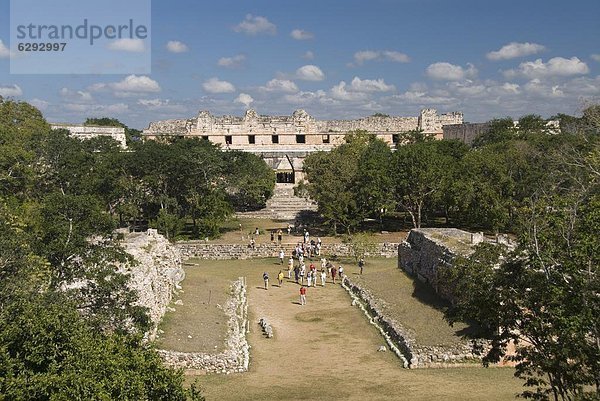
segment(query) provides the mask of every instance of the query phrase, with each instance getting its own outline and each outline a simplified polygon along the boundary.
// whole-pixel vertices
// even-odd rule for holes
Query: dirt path
[[[350,298],[341,287],[328,282],[325,287],[310,288],[307,293],[307,305],[299,306],[299,286],[286,279],[281,288],[272,285],[269,290],[262,289],[262,280],[255,266],[246,270],[248,280],[251,329],[249,340],[252,347],[250,371],[243,374],[201,376],[201,382],[208,400],[394,400],[511,400],[519,389],[519,382],[512,378],[512,369],[484,369],[472,367],[451,369],[431,369],[409,370],[402,368],[400,360],[391,352],[377,352],[377,348],[385,343],[358,308],[351,306]],[[260,317],[266,317],[274,329],[274,339],[264,337],[257,323]]]

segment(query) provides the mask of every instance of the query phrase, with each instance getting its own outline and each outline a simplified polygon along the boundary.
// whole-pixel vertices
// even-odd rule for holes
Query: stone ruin
[[[143,233],[127,233],[122,244],[127,252],[134,257],[136,264],[121,267],[121,271],[130,275],[129,286],[138,292],[138,303],[148,308],[153,327],[148,334],[149,339],[153,339],[156,335],[157,326],[166,312],[174,293],[181,288],[179,284],[185,277],[185,273],[182,267],[180,251],[154,229],[151,229]]]
[[[452,295],[450,290],[440,283],[438,275],[440,268],[451,267],[456,256],[469,256],[474,250],[474,246],[482,242],[501,244],[511,248],[516,244],[506,235],[499,234],[493,239],[488,239],[481,233],[472,233],[454,228],[421,228],[411,230],[406,239],[398,248],[398,266],[421,281],[428,284],[443,298],[452,301]]]

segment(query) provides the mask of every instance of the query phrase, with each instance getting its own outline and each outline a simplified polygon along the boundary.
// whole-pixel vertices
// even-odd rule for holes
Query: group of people
[[[306,292],[308,287],[317,287],[319,285],[324,288],[329,276],[334,285],[336,280],[343,281],[344,275],[344,267],[340,264],[336,269],[335,265],[323,257],[321,261],[320,269],[318,271],[316,265],[312,263],[307,267],[301,255],[296,260],[293,255],[289,257],[288,263],[287,278],[291,280],[293,275],[295,283],[300,285],[300,305],[306,305]],[[277,277],[279,287],[282,286],[285,275],[283,270],[279,270]],[[269,287],[269,275],[266,271],[263,273],[264,287],[267,291]],[[361,275],[364,264],[364,260],[360,260],[359,265],[361,268]],[[280,261],[286,256],[280,250]]]
[[[314,257],[321,256],[322,242],[320,237],[311,240],[309,231],[304,228],[303,241],[297,243],[288,260],[287,279],[291,280],[293,275],[295,282],[300,285],[300,304],[305,306],[307,288],[311,287],[315,287],[319,284],[324,287],[329,276],[333,284],[338,280],[343,282],[344,274],[344,268],[341,264],[337,267],[323,256],[320,260],[320,269],[311,261],[307,268],[305,261],[305,257],[310,260]],[[270,231],[271,243],[275,243],[275,236],[277,236],[277,243],[281,245],[283,233],[281,229]],[[277,277],[278,283],[281,288],[285,275],[283,270],[279,270]],[[280,265],[283,265],[286,257],[284,250],[280,249],[278,256]],[[264,286],[266,291],[269,287],[269,274],[265,271],[263,274]],[[362,276],[365,263],[362,257],[358,264]],[[254,249],[255,243],[253,236],[249,245]],[[287,230],[289,235],[292,229],[292,225],[288,225]],[[259,235],[259,229],[254,230],[255,235]]]

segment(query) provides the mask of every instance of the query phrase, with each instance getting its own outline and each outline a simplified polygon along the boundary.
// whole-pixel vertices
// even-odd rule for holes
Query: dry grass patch
[[[445,321],[442,309],[447,305],[430,287],[409,276],[401,269],[397,267],[397,259],[372,258],[368,260],[362,276],[358,275],[359,268],[354,265],[346,269],[352,280],[360,284],[371,291],[373,295],[383,301],[386,315],[396,320],[413,334],[416,341],[421,345],[427,346],[456,344],[461,341],[460,334],[468,329],[467,324],[455,324],[453,328]]]

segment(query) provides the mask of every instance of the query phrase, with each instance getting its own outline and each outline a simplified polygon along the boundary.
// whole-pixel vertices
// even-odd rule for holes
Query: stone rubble
[[[259,320],[259,324],[263,330],[263,331],[267,338],[272,338],[273,336],[273,329],[269,322],[264,317]]]

